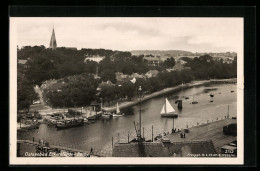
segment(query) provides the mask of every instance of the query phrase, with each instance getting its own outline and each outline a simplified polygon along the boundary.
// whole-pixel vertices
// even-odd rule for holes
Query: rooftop
[[[145,142],[137,143],[139,142],[125,143],[118,143],[114,144],[113,152],[112,156],[115,157],[174,157],[172,156],[179,157],[192,157],[194,156],[189,156],[189,154],[197,155],[204,154],[216,154],[216,151],[211,141],[190,141],[179,143],[175,143],[167,142],[167,140],[164,144],[162,141],[157,141],[153,142]]]
[[[23,65],[27,63],[27,60],[18,60],[18,64],[22,64]]]

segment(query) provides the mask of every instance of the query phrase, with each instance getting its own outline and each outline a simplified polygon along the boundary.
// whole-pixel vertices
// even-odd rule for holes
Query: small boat
[[[231,84],[231,92],[232,93],[235,91],[233,90],[232,89],[233,89]]]
[[[194,94],[193,97],[193,102],[192,100],[191,104],[197,104],[199,102],[195,101],[194,100]]]
[[[111,112],[103,112],[102,115],[103,118],[110,118],[112,116]]]
[[[85,117],[83,122],[85,123],[88,123],[88,119],[86,118]]]
[[[160,113],[161,115],[161,117],[168,117],[177,118],[178,116],[178,115],[175,110],[169,102],[167,98],[165,99],[165,103],[162,108]]]
[[[76,119],[68,121],[61,122],[57,122],[56,124],[56,128],[61,129],[70,128],[71,127],[80,126],[84,124],[84,120],[83,119],[79,119],[75,120]]]
[[[120,112],[120,108],[119,110],[118,102],[116,108],[116,113],[113,113],[113,117],[119,117],[124,115],[124,113]]]

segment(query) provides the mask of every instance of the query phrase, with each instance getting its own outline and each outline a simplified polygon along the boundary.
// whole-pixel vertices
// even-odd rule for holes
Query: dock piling
[[[143,128],[143,139],[144,137],[144,126]]]
[[[152,126],[152,143],[153,141],[153,124]]]
[[[229,118],[229,104],[228,107],[228,111],[227,118]]]

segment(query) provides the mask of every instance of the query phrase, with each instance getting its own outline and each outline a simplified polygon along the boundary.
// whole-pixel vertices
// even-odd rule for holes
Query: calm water
[[[160,118],[160,112],[166,97],[179,114],[178,118],[174,119],[174,124],[176,129],[186,128],[187,124],[189,127],[197,125],[197,122],[202,123],[206,123],[208,119],[209,121],[216,120],[216,118],[224,118],[228,112],[228,104],[229,106],[229,112],[230,116],[236,116],[237,112],[236,104],[237,98],[236,89],[236,85],[226,84],[218,84],[214,85],[195,87],[152,99],[142,103],[141,107],[142,109],[142,127],[144,127],[144,135],[147,140],[152,138],[152,124],[153,126],[154,137],[160,133],[171,131],[173,124],[172,118]],[[112,147],[112,136],[114,142],[128,142],[128,133],[131,141],[136,135],[133,121],[138,122],[139,114],[139,105],[130,108],[124,111],[129,114],[122,117],[107,119],[102,119],[102,118],[95,123],[91,124],[85,124],[84,126],[60,130],[42,123],[37,131],[35,130],[27,132],[18,132],[18,139],[25,139],[32,140],[33,136],[36,140],[41,139],[47,140],[51,143],[59,144],[65,146],[88,150],[92,147],[97,150],[102,150],[111,151]],[[178,110],[175,102],[178,98],[183,100],[183,106],[182,110]],[[190,104],[193,99],[194,94],[194,100],[200,102],[197,104]],[[185,100],[182,96],[188,96],[190,99]],[[209,96],[211,92],[215,94],[213,98]],[[236,91],[234,93],[230,93],[231,89]],[[209,101],[213,99],[213,103]]]

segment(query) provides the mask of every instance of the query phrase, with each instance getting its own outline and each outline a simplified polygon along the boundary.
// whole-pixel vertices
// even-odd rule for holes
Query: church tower
[[[53,50],[55,50],[57,48],[57,44],[56,41],[54,27],[53,30],[51,37],[50,44],[49,48]]]

